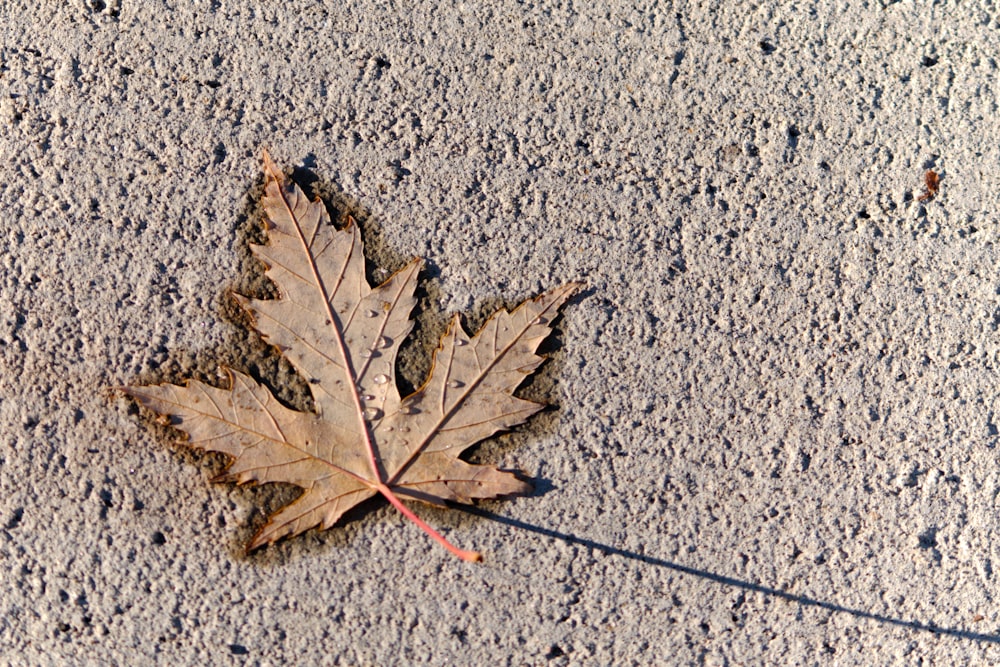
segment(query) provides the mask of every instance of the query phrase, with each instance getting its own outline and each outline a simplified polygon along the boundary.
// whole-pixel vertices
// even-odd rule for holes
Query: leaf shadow
[[[624,549],[497,514],[476,506],[456,506],[455,508],[468,514],[509,526],[600,552],[608,556],[618,557],[646,565],[662,568],[740,590],[758,593],[805,606],[873,621],[883,624],[962,639],[1000,645],[1000,635],[975,632],[958,628],[940,626],[932,622],[924,622],[889,616],[843,605],[834,602],[796,594],[738,578],[673,562],[668,560]]]

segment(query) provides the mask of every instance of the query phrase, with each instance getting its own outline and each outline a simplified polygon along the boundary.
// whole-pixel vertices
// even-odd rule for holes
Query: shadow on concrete
[[[1000,644],[1000,636],[940,626],[934,624],[891,617],[786,592],[781,590],[723,575],[675,563],[662,559],[629,551],[495,514],[477,507],[454,505],[455,509],[503,524],[599,551],[611,556],[616,556],[653,566],[664,568],[742,590],[756,592],[808,606],[909,629],[993,644]]]

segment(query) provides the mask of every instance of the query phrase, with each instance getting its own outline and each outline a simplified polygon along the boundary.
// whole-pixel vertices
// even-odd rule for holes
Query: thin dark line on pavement
[[[924,632],[995,644],[1000,644],[1000,635],[972,632],[956,628],[941,627],[936,624],[891,617],[826,601],[795,594],[755,583],[676,563],[663,559],[634,552],[499,515],[474,506],[454,505],[455,509],[513,527],[599,551],[611,556],[615,556],[685,574],[742,590],[755,592],[807,606],[845,614],[882,623]]]

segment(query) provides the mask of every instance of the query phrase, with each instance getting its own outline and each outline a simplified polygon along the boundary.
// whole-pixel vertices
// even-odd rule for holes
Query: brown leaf
[[[932,170],[927,170],[925,173],[925,192],[918,199],[919,202],[924,202],[933,199],[938,193],[940,181],[940,175]]]
[[[515,389],[545,360],[534,352],[551,331],[549,322],[581,283],[570,283],[523,303],[512,312],[498,311],[470,338],[456,316],[441,339],[427,382],[411,395],[401,399],[395,380],[395,363],[399,347],[414,325],[409,318],[421,263],[417,258],[376,288],[367,284],[361,234],[352,219],[341,230],[333,227],[322,201],[308,201],[297,185],[287,179],[264,152],[266,181],[263,205],[268,218],[268,245],[252,246],[253,253],[267,265],[267,276],[278,286],[279,299],[265,300],[237,297],[263,336],[280,350],[309,383],[316,412],[301,412],[284,407],[268,389],[238,371],[228,369],[229,389],[216,388],[194,380],[185,385],[129,386],[124,391],[189,435],[190,447],[226,453],[232,460],[220,480],[247,483],[288,482],[304,489],[298,499],[277,511],[247,545],[248,551],[315,527],[330,528],[349,509],[379,493],[460,558],[478,561],[479,553],[457,549],[417,517],[399,498],[417,500],[437,505],[529,492],[532,487],[512,473],[460,460],[462,452],[483,439],[521,423],[544,406],[514,396]]]

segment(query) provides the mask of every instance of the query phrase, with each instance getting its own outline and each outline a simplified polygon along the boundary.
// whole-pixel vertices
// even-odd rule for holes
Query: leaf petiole
[[[431,537],[460,559],[467,562],[482,562],[482,555],[478,552],[459,549],[422,520],[397,497],[387,485],[379,483],[375,488],[380,493],[405,516],[427,533]]]

